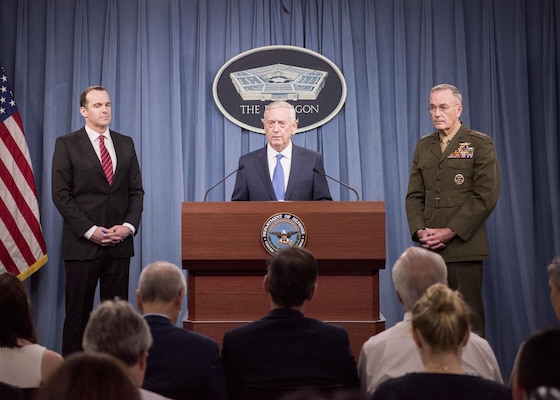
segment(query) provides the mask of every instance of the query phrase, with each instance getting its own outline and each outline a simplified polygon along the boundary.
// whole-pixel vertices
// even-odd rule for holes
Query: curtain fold
[[[6,67],[23,122],[33,164],[49,263],[27,281],[33,303],[34,318],[42,343],[54,349],[60,348],[64,305],[64,268],[60,256],[62,221],[51,200],[50,174],[55,138],[83,126],[78,98],[84,87],[103,83],[112,95],[113,129],[134,138],[142,170],[146,194],[144,211],[131,268],[130,296],[132,300],[141,268],[152,261],[165,259],[181,265],[181,202],[203,200],[206,189],[237,167],[238,156],[264,146],[264,134],[245,131],[224,118],[213,101],[212,82],[221,65],[241,52],[267,45],[295,45],[321,52],[343,71],[348,89],[346,104],[338,115],[322,127],[295,136],[294,143],[322,152],[327,173],[355,187],[365,200],[385,201],[387,216],[387,265],[380,273],[382,311],[390,327],[402,317],[391,280],[391,266],[403,250],[412,244],[403,207],[413,149],[419,138],[433,130],[427,108],[430,87],[442,82],[456,84],[464,95],[463,121],[472,128],[489,134],[495,141],[502,177],[500,201],[487,223],[491,255],[484,268],[484,290],[488,338],[495,350],[506,379],[519,344],[537,330],[556,323],[548,298],[546,264],[560,252],[560,145],[559,140],[560,6],[553,0],[193,0],[8,0],[0,2],[0,59]],[[211,192],[210,201],[229,201],[234,183],[233,177]],[[334,200],[354,200],[353,194],[329,181]]]

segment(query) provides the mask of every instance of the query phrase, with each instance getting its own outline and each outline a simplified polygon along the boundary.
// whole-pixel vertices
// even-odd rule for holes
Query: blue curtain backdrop
[[[37,182],[42,221],[50,262],[28,280],[34,311],[34,319],[43,344],[60,350],[64,303],[64,273],[60,254],[62,221],[51,200],[51,161],[56,137],[83,126],[77,97],[90,84],[103,84],[111,92],[114,115],[112,129],[134,137],[143,173],[145,191],[145,209],[132,264],[130,292],[133,296],[141,266],[162,258],[180,265],[180,209],[182,201],[201,201],[207,188],[237,166],[238,156],[264,145],[264,135],[244,131],[224,118],[214,104],[211,89],[214,75],[227,60],[241,52],[265,45],[297,45],[319,52],[339,66],[347,80],[348,98],[340,114],[321,128],[295,136],[295,143],[322,152],[327,173],[357,188],[364,200],[385,201],[387,213],[387,268],[381,272],[381,307],[389,327],[402,317],[391,280],[391,266],[402,251],[411,244],[403,205],[414,144],[432,129],[427,107],[429,88],[438,83],[453,83],[464,92],[463,122],[494,137],[503,178],[499,203],[487,223],[491,253],[484,270],[484,293],[487,316],[487,337],[497,353],[504,375],[508,376],[518,345],[531,333],[556,323],[549,301],[546,266],[555,254],[560,254],[559,98],[560,92],[560,2],[551,0],[59,0],[1,0],[0,5],[0,60],[5,64],[23,121]],[[233,178],[210,193],[211,201],[228,201],[233,188]],[[352,194],[330,181],[334,200],[353,200]]]

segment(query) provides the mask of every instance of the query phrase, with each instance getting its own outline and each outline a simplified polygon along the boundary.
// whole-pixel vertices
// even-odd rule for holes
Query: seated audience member
[[[556,317],[560,323],[560,256],[556,256],[552,261],[547,267],[547,271],[549,276],[548,284],[550,289],[550,301]],[[513,386],[513,379],[517,372],[519,361],[519,357],[525,343],[522,343],[519,348],[518,352],[516,356],[510,377],[510,385]]]
[[[20,400],[24,400],[23,389],[16,386],[10,385],[0,381],[0,399]]]
[[[148,325],[142,317],[127,301],[116,299],[103,301],[91,314],[85,329],[82,342],[84,350],[91,352],[108,354],[114,357],[124,365],[126,371],[139,391],[141,400],[157,400],[166,398],[141,388],[146,370],[148,351],[152,343],[152,339]]]
[[[85,352],[71,354],[59,369],[55,371],[38,393],[36,400],[141,400],[138,391],[129,376],[117,361],[111,356],[105,354]]]
[[[525,342],[519,352],[517,370],[512,379],[513,400],[545,400],[560,399],[560,329],[552,329],[534,335]]]
[[[155,262],[142,270],[136,295],[138,307],[148,324],[153,338],[153,344],[149,352],[143,386],[146,389],[176,399],[200,399],[219,400],[227,398],[226,384],[219,355],[219,348],[216,341],[200,334],[175,326],[180,313],[182,304],[186,291],[186,281],[181,269],[176,265],[166,262]]]
[[[403,309],[404,315],[403,321],[388,329],[373,336],[362,346],[358,363],[358,373],[360,378],[362,392],[372,394],[380,383],[390,378],[401,376],[411,372],[418,372],[423,370],[423,364],[412,337],[411,318],[411,312],[414,305],[430,286],[436,283],[447,284],[447,268],[444,260],[438,253],[414,246],[404,251],[394,264],[392,271],[392,276],[396,291],[397,298]],[[502,383],[503,382],[499,366],[493,350],[487,341],[472,331],[462,354],[462,366],[466,373],[479,376]]]
[[[560,256],[556,256],[548,266],[547,269],[549,276],[549,280],[548,282],[550,290],[550,295],[551,303],[555,313],[556,318],[560,323]]]
[[[304,302],[312,300],[316,290],[318,273],[317,261],[311,253],[301,248],[292,247],[281,250],[269,260],[267,273],[264,279],[264,291],[270,296],[271,310],[264,318],[230,330],[224,336],[222,354],[223,365],[232,399],[251,399],[249,387],[280,387],[286,390],[299,389],[309,386],[334,386],[358,389],[359,385],[354,358],[350,349],[348,334],[344,329],[304,316]],[[265,398],[274,398],[271,393]]]
[[[356,390],[348,389],[339,389],[328,392],[321,391],[317,389],[301,389],[286,394],[280,397],[278,400],[369,400],[370,397]]]
[[[424,368],[422,372],[412,372],[400,377],[388,379],[379,385],[372,396],[373,400],[384,399],[403,400],[407,399],[424,400],[444,399],[457,400],[491,400],[502,400],[511,399],[511,390],[505,385],[476,376],[466,374],[462,364],[462,349],[467,344],[470,332],[468,308],[458,292],[452,290],[443,284],[435,284],[429,288],[412,309],[412,323],[413,337],[421,357]]]
[[[0,381],[10,385],[25,388],[39,387],[52,373],[58,367],[63,363],[63,357],[57,353],[37,344],[38,339],[32,323],[29,301],[24,285],[16,276],[10,273],[2,273],[0,277]]]

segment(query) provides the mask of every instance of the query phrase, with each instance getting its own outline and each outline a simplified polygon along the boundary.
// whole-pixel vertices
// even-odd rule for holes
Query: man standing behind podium
[[[265,147],[242,156],[239,161],[239,165],[244,167],[238,171],[231,201],[293,201],[332,200],[326,178],[323,174],[314,172],[314,169],[324,171],[322,156],[316,152],[292,144],[291,138],[296,132],[298,124],[294,107],[285,101],[275,101],[268,104],[265,108],[263,122],[264,128],[268,143]]]
[[[64,220],[62,244],[62,256],[64,260],[66,277],[66,314],[63,331],[62,352],[64,356],[81,350],[82,336],[93,306],[96,287],[99,279],[101,300],[112,299],[116,296],[128,300],[129,265],[130,259],[134,254],[133,237],[139,227],[143,205],[143,191],[141,173],[132,138],[120,134],[109,129],[112,115],[110,97],[106,89],[100,86],[91,86],[83,91],[80,97],[80,112],[85,121],[85,127],[56,139],[52,168],[52,193],[53,201]]]

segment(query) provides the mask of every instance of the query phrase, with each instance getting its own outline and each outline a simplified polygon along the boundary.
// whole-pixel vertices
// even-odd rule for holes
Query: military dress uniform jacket
[[[418,241],[416,230],[426,228],[449,228],[457,235],[439,252],[446,262],[464,262],[488,259],[488,247],[485,226],[485,221],[496,206],[499,194],[500,174],[493,141],[488,135],[470,129],[463,124],[442,154],[438,132],[428,134],[419,141],[414,152],[406,199],[406,210],[410,230],[413,240]]]

